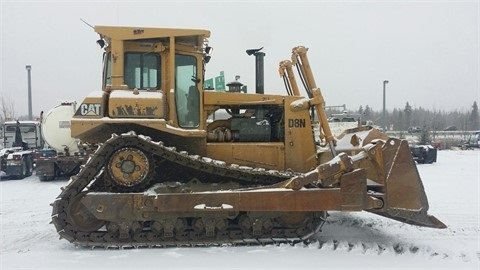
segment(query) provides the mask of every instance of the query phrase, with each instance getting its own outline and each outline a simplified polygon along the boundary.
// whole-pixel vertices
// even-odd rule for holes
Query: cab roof
[[[210,37],[210,31],[206,30],[198,29],[167,28],[134,27],[112,26],[95,26],[94,29],[98,33],[103,37],[119,40],[131,40],[154,39],[159,38],[178,37],[182,37],[183,41],[191,40],[192,43],[196,43],[200,39],[202,40],[206,38]]]

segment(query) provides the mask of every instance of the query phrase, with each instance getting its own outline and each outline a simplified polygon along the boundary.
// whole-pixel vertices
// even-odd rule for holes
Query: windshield
[[[28,133],[35,132],[36,126],[34,125],[27,126],[23,125],[19,127],[21,128],[20,129],[21,133]],[[5,132],[8,133],[15,133],[16,131],[16,125],[6,125],[5,128]]]

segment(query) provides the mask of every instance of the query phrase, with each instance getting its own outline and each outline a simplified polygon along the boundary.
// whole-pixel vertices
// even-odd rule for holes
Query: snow
[[[459,151],[443,150],[438,153],[438,163],[417,165],[423,181],[430,204],[429,212],[449,226],[442,230],[412,226],[365,212],[346,213],[332,212],[318,236],[319,241],[308,245],[298,244],[294,246],[283,244],[278,246],[214,247],[189,248],[91,249],[77,247],[65,240],[59,240],[53,225],[49,224],[51,211],[50,204],[60,192],[60,188],[68,183],[66,179],[42,183],[34,176],[21,180],[2,179],[0,183],[1,195],[0,215],[1,219],[0,269],[142,269],[146,268],[183,269],[394,269],[480,269],[480,244],[479,240],[480,222],[480,151]]]
[[[137,94],[134,94],[134,91],[130,90],[115,90],[110,93],[110,98],[119,98],[119,99],[123,98],[127,98],[129,99],[133,97],[136,99],[149,99],[147,100],[153,99],[157,99],[161,100],[163,96],[163,92],[160,90],[154,90],[156,91],[148,90],[142,90],[137,92]]]

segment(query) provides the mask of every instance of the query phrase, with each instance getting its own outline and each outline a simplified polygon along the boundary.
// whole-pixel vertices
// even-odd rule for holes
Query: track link
[[[205,183],[224,183],[230,181],[237,183],[243,188],[266,186],[291,178],[296,173],[284,171],[270,171],[235,165],[228,165],[224,162],[176,151],[174,147],[167,147],[161,142],[155,142],[147,137],[130,132],[119,135],[114,134],[111,138],[101,145],[77,175],[73,177],[53,203],[52,222],[61,237],[77,245],[93,247],[144,247],[246,245],[289,243],[293,244],[306,241],[319,230],[325,220],[326,212],[307,213],[304,219],[299,224],[285,226],[281,215],[262,215],[247,213],[238,213],[233,217],[222,217],[211,220],[201,216],[195,217],[169,216],[161,220],[118,222],[120,223],[98,221],[79,205],[79,197],[88,192],[133,192],[144,191],[153,185],[172,180],[182,183],[198,178]],[[106,173],[105,165],[114,152],[124,147],[133,147],[153,155],[156,167],[165,166],[179,172],[180,178],[176,178],[166,170],[157,170],[148,185],[134,188],[119,187],[111,184]],[[290,213],[285,213],[287,220]]]

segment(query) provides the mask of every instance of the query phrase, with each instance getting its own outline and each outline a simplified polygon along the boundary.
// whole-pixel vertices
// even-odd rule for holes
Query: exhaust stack
[[[262,47],[258,49],[250,49],[246,50],[247,55],[252,55],[252,53],[255,57],[255,66],[256,88],[256,93],[259,94],[264,94],[264,61],[265,53],[259,51],[263,49],[263,47]]]

